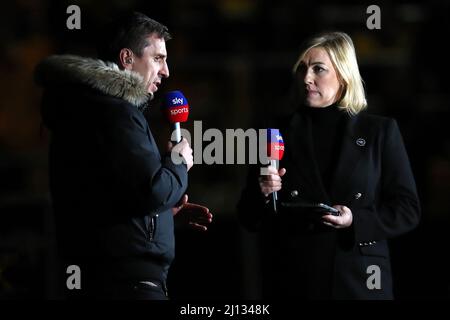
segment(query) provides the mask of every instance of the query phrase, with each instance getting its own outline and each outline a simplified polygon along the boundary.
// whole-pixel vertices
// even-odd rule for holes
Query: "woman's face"
[[[316,47],[309,50],[301,61],[297,70],[297,75],[300,81],[300,89],[306,105],[310,107],[326,107],[337,101],[340,97],[340,86],[336,71],[335,70],[328,54],[323,48]]]

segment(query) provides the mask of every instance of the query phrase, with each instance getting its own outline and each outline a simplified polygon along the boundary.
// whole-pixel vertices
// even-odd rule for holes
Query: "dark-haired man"
[[[36,81],[45,88],[42,106],[43,121],[51,132],[49,155],[50,173],[50,188],[56,221],[58,245],[64,273],[69,265],[80,266],[81,287],[65,291],[70,295],[99,298],[167,299],[166,279],[169,267],[174,257],[174,235],[173,216],[192,215],[191,224],[205,230],[212,217],[207,208],[187,203],[186,191],[188,180],[187,173],[193,164],[192,150],[185,138],[161,156],[142,112],[164,78],[169,76],[165,41],[171,39],[166,27],[142,14],[134,13],[115,21],[106,29],[99,47],[99,60],[68,55],[52,56],[40,63],[36,70]],[[177,152],[184,158],[184,164],[172,163],[170,152]]]

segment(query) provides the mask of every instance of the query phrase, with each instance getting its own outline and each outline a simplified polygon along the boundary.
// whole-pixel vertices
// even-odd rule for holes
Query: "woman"
[[[277,123],[285,142],[285,154],[279,169],[269,168],[269,175],[256,177],[255,173],[250,173],[248,182],[238,206],[241,221],[249,229],[261,228],[269,236],[267,244],[273,249],[269,259],[271,278],[270,294],[274,296],[285,295],[315,299],[393,299],[391,268],[387,240],[409,231],[418,225],[420,214],[420,207],[414,180],[402,138],[395,120],[363,113],[367,104],[352,39],[346,34],[339,31],[315,36],[306,43],[293,69],[295,88],[296,112],[284,121]],[[323,203],[340,210],[337,216],[315,209],[309,204]],[[278,210],[275,214],[271,208],[270,193],[278,191]]]

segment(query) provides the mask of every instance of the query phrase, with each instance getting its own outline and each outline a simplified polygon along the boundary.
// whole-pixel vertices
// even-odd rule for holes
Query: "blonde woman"
[[[250,173],[248,184],[238,205],[240,218],[245,226],[253,230],[259,227],[271,236],[266,252],[273,252],[268,260],[271,280],[268,293],[272,296],[289,295],[293,298],[328,299],[393,299],[392,277],[387,240],[407,232],[416,227],[420,218],[420,209],[415,183],[400,132],[395,120],[363,113],[367,106],[363,84],[359,71],[353,42],[347,34],[340,32],[333,32],[315,36],[306,42],[293,68],[295,113],[287,119],[273,126],[280,128],[285,144],[285,155],[280,164],[280,169],[269,168],[270,174],[257,177]],[[277,214],[273,213],[270,198],[273,191],[278,191],[279,204]],[[328,210],[317,207],[319,202],[339,210],[336,216]]]

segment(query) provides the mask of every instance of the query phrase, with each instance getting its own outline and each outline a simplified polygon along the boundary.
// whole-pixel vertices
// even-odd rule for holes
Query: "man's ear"
[[[119,53],[119,67],[122,69],[131,70],[133,65],[134,59],[134,55],[132,51],[131,50],[127,48],[123,48]]]

